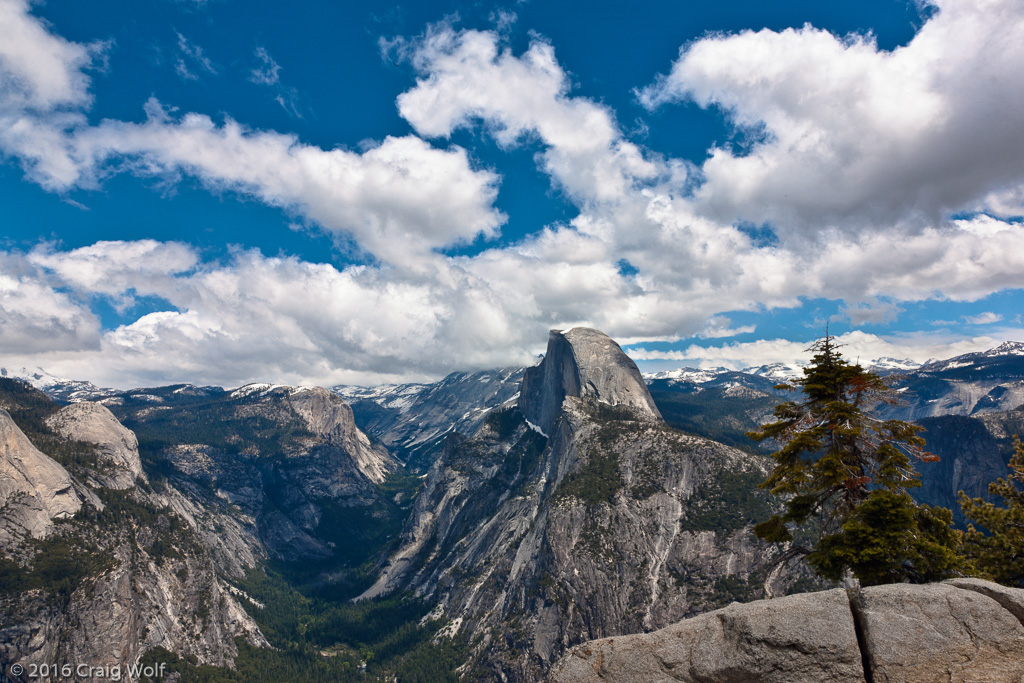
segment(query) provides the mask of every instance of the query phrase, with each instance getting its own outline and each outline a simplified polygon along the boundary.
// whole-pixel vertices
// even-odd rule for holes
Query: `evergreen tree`
[[[938,460],[924,450],[923,428],[904,421],[878,419],[871,414],[878,405],[898,402],[895,392],[876,375],[846,362],[838,351],[835,339],[827,334],[812,345],[813,358],[803,380],[777,387],[803,393],[803,401],[782,403],[775,410],[776,420],[747,435],[758,441],[772,439],[780,448],[772,455],[776,466],[761,486],[786,499],[785,512],[753,527],[756,535],[767,541],[786,544],[782,562],[802,555],[818,574],[837,581],[849,571],[865,585],[906,581],[929,581],[947,577],[957,569],[959,534],[951,528],[952,512],[916,503],[906,491],[921,484],[914,462]],[[798,527],[809,541],[796,543],[793,533]]]
[[[1024,444],[1015,438],[1015,451],[1009,463],[1011,472],[1006,479],[999,479],[991,484],[988,490],[991,495],[1001,497],[1006,506],[1001,507],[980,498],[970,499],[962,490],[959,494],[961,508],[965,516],[986,529],[989,533],[983,533],[970,524],[964,540],[965,555],[985,577],[1009,586],[1024,587]]]

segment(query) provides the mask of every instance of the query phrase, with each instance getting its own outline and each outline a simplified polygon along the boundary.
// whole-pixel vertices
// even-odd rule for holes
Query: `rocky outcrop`
[[[393,452],[409,467],[426,469],[430,465],[445,435],[454,431],[464,434],[474,434],[490,410],[515,400],[518,394],[524,370],[520,368],[504,368],[485,371],[452,373],[436,383],[391,385],[369,388],[349,386],[336,386],[332,390],[344,397],[352,407],[358,425]]]
[[[360,597],[368,598],[404,589],[436,604],[434,616],[451,620],[445,634],[473,633],[475,662],[488,668],[496,680],[537,681],[566,648],[589,638],[653,629],[762,590],[766,549],[750,534],[749,521],[768,514],[764,498],[755,488],[765,475],[765,459],[707,440],[680,434],[661,422],[639,373],[614,342],[594,330],[553,333],[548,354],[540,366],[526,372],[519,406],[492,412],[473,438],[451,435],[427,477],[397,550],[381,566],[376,583]]]
[[[321,387],[302,387],[292,392],[289,398],[291,406],[306,423],[311,432],[328,443],[340,447],[350,454],[356,469],[373,483],[381,483],[387,475],[397,469],[397,464],[384,448],[372,445],[366,435],[356,427],[351,407],[340,397]]]
[[[64,467],[36,449],[6,411],[0,408],[0,546],[9,543],[15,538],[27,534],[34,538],[43,538],[50,532],[54,520],[71,518],[82,506],[81,500],[75,491],[71,476]]]
[[[937,680],[960,681],[985,681],[989,683],[1017,682],[1024,678],[1024,627],[1016,616],[995,600],[972,588],[963,589],[953,584],[935,584],[923,586],[895,585],[864,589],[862,598],[853,602],[864,636],[864,649],[867,667],[876,682],[904,681],[911,683],[924,683]],[[1024,591],[1017,591],[1017,604],[1024,605]]]
[[[38,590],[4,597],[0,602],[0,641],[0,662],[17,663],[26,668],[34,665],[71,663],[126,670],[151,648],[160,647],[200,663],[224,666],[232,664],[237,654],[235,638],[240,637],[253,646],[269,646],[256,624],[246,613],[201,548],[181,546],[176,558],[161,557],[147,547],[123,539],[110,548],[113,566],[97,576],[87,578],[63,603]]]
[[[255,622],[248,616],[227,581],[241,577],[263,557],[251,520],[204,489],[196,488],[188,496],[164,479],[150,486],[141,469],[136,437],[103,406],[81,403],[60,409],[36,392],[0,383],[3,399],[22,426],[0,409],[0,561],[5,585],[0,586],[0,670],[9,671],[9,665],[83,665],[125,671],[149,650],[159,646],[198,663],[230,666],[237,655],[236,637],[256,646],[268,645]],[[63,466],[35,448],[33,442],[62,460]]]
[[[54,431],[68,439],[94,444],[97,458],[96,479],[104,486],[117,489],[126,489],[134,486],[137,479],[145,479],[135,434],[123,426],[105,405],[80,401],[66,406],[47,418],[46,423]]]
[[[353,550],[339,543],[338,536],[350,522],[348,512],[358,511],[381,501],[378,485],[402,465],[383,447],[372,442],[356,425],[350,406],[340,397],[324,388],[253,384],[228,392],[184,386],[158,388],[123,394],[112,408],[166,464],[166,474],[189,499],[206,508],[227,501],[239,512],[220,527],[232,530],[229,544],[214,543],[211,548],[232,567],[230,548],[254,533],[257,547],[248,555],[268,554],[276,559],[291,560],[337,556],[343,561]],[[236,568],[225,570],[237,575]]]
[[[553,667],[549,680],[554,683],[625,682],[808,683],[823,681],[929,683],[935,681],[1017,683],[1024,678],[1024,628],[1019,617],[1024,606],[1024,591],[977,580],[956,580],[940,584],[879,586],[852,593],[852,600],[843,589],[731,605],[651,633],[597,640],[577,646]]]
[[[636,365],[611,338],[599,331],[588,328],[575,328],[565,332],[552,330],[549,336],[547,351],[542,362],[525,372],[518,404],[525,418],[546,434],[550,434],[561,411],[565,397],[592,398],[606,404],[627,406],[652,419],[660,419],[660,414]]]

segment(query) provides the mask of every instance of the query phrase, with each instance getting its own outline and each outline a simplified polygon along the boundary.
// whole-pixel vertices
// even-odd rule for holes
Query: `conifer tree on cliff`
[[[966,517],[984,528],[985,532],[976,529],[973,524],[968,527],[964,542],[965,555],[984,577],[1009,586],[1024,587],[1024,443],[1016,438],[1014,452],[1009,464],[1011,474],[1005,479],[1001,478],[990,484],[988,491],[991,496],[1001,498],[1002,506],[979,498],[970,499],[963,491],[959,492],[960,505]]]
[[[754,527],[755,534],[766,541],[785,544],[781,561],[804,556],[811,567],[826,579],[839,580],[849,571],[865,585],[910,581],[920,582],[944,579],[958,570],[959,533],[951,528],[951,511],[916,503],[906,491],[921,484],[914,464],[938,459],[925,451],[920,427],[901,420],[881,420],[871,413],[882,404],[898,402],[896,394],[880,377],[842,359],[834,338],[827,334],[812,345],[813,359],[802,380],[778,387],[803,392],[802,400],[783,403],[774,410],[776,420],[747,435],[758,441],[770,439],[778,445],[774,469],[760,486],[785,499],[785,511]]]

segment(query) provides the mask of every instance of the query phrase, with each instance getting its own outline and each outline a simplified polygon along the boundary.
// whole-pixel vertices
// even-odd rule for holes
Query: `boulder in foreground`
[[[977,580],[961,579],[939,584],[876,586],[851,595],[842,589],[736,604],[692,618],[651,633],[600,639],[575,647],[554,666],[549,680],[558,683],[610,682],[781,683],[870,680],[879,683],[950,681],[1019,682],[1024,680],[1024,591]]]

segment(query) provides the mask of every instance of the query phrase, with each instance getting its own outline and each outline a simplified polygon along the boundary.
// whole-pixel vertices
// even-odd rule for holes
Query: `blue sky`
[[[120,386],[179,381],[232,385],[250,381],[371,383],[435,377],[451,370],[529,363],[544,346],[547,329],[589,324],[614,335],[647,370],[687,365],[746,365],[795,360],[828,323],[860,358],[948,356],[1020,337],[1024,279],[1024,9],[1011,0],[904,2],[570,3],[280,3],[179,0],[123,2],[0,0],[0,199],[5,209],[0,255],[0,361]]]

